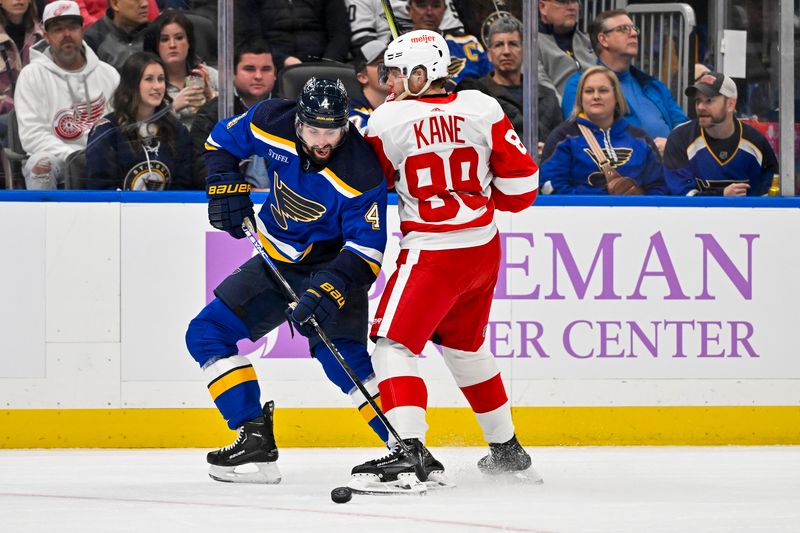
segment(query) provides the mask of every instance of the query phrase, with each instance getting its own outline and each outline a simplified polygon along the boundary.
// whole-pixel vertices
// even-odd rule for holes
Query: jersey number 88
[[[483,188],[477,173],[479,158],[478,152],[473,147],[460,147],[452,150],[447,160],[452,186],[448,186],[445,170],[445,161],[442,156],[434,152],[425,153],[409,156],[405,162],[405,172],[409,193],[418,200],[420,218],[427,222],[443,222],[455,218],[460,210],[460,204],[456,197],[460,199],[463,204],[471,209],[476,210],[486,205],[488,199],[482,195]],[[430,184],[420,185],[420,175],[428,174]]]

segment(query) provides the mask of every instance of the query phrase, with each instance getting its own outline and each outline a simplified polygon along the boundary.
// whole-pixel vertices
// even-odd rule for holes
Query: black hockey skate
[[[246,423],[238,429],[237,439],[229,446],[208,453],[207,460],[210,465],[209,470],[209,475],[212,479],[225,482],[277,484],[281,481],[281,475],[276,464],[279,454],[275,441],[273,431],[273,418],[274,402],[270,401],[264,405],[263,411],[264,415]],[[235,471],[242,466],[239,472]]]
[[[507,475],[533,483],[543,483],[542,477],[531,467],[532,462],[530,457],[520,444],[515,435],[506,443],[489,443],[489,454],[479,460],[477,466],[482,473],[489,475]]]
[[[455,486],[444,477],[444,467],[418,439],[404,439],[404,443],[416,461],[406,453],[400,445],[396,444],[389,454],[379,459],[368,461],[353,468],[351,474],[351,480],[347,486],[356,493],[367,494],[391,494],[395,493],[414,494],[424,494],[430,488],[442,488]],[[426,479],[420,479],[416,469],[416,464],[422,464]]]

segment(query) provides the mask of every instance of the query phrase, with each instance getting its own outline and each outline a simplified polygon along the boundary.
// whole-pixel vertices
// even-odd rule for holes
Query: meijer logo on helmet
[[[411,44],[412,43],[425,43],[430,42],[435,40],[435,36],[425,35],[424,36],[414,37],[410,39]]]

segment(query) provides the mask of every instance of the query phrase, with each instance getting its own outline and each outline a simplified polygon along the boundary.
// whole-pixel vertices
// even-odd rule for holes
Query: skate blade
[[[371,495],[401,495],[422,496],[427,494],[427,488],[426,484],[419,481],[415,474],[411,473],[399,474],[397,481],[381,482],[375,475],[353,475],[346,486],[352,490],[354,494]]]
[[[243,465],[232,467],[227,467],[214,465],[210,465],[208,474],[213,479],[220,482],[241,483],[276,484],[280,483],[281,479],[281,474],[275,462],[266,462],[264,463],[250,463]],[[246,467],[250,467],[250,471],[240,471]],[[252,471],[252,466],[256,466],[256,471]],[[239,468],[239,473],[235,470]]]
[[[428,490],[434,490],[455,488],[456,484],[449,479],[444,473],[443,471],[436,471],[429,473],[427,480],[425,481],[425,485]]]
[[[539,485],[543,484],[543,478],[536,470],[531,467],[525,470],[521,471],[482,472],[486,478],[491,479],[501,483],[507,482],[508,483],[531,484]]]

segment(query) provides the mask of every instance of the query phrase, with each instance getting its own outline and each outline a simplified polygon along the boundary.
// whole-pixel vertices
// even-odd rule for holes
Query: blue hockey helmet
[[[297,117],[301,122],[310,126],[321,128],[341,128],[348,125],[349,109],[349,100],[345,87],[340,79],[319,79],[312,77],[305,84],[298,98],[297,105]]]

